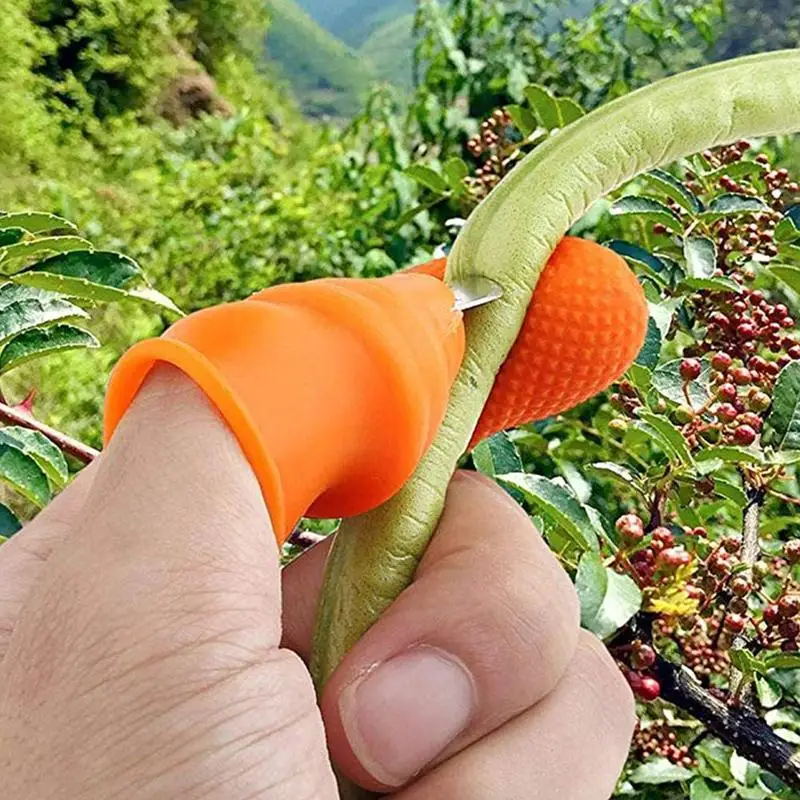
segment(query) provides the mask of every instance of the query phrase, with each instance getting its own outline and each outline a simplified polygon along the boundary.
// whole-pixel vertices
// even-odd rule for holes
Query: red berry
[[[791,359],[796,360],[800,360],[800,345],[794,345],[787,350],[787,354]]]
[[[785,618],[792,618],[796,616],[800,613],[800,595],[792,594],[788,594],[781,597],[778,602],[778,606],[781,616]]]
[[[661,693],[661,688],[660,684],[656,679],[649,677],[643,677],[638,689],[633,689],[638,697],[645,702],[651,702],[657,699]]]
[[[711,361],[712,366],[716,371],[725,372],[732,365],[732,358],[728,353],[722,352],[718,352],[713,355]]]
[[[637,641],[633,646],[631,658],[631,662],[635,669],[648,669],[653,666],[656,660],[656,654],[652,647]]]
[[[781,326],[786,329],[790,329],[794,327],[795,323],[793,319],[789,317],[784,317],[781,321]]]
[[[644,537],[644,527],[642,519],[638,515],[632,514],[627,514],[619,518],[616,523],[616,528],[624,540],[628,542],[638,542]]]
[[[734,302],[732,307],[734,312],[737,314],[744,314],[747,310],[747,306],[745,302],[740,300]]]
[[[740,598],[745,597],[751,592],[752,587],[749,581],[744,576],[737,576],[731,580],[729,586],[734,595]]]
[[[652,533],[652,538],[654,543],[658,543],[662,549],[673,547],[675,541],[673,533],[667,528],[662,526],[655,529]]]
[[[693,380],[700,376],[702,369],[701,363],[698,359],[692,358],[686,358],[688,359],[683,359],[680,365],[680,374],[683,379],[687,381]]]
[[[771,404],[771,397],[762,391],[754,391],[748,398],[749,407],[755,411],[765,411]]]
[[[737,390],[735,385],[730,383],[724,383],[717,389],[717,395],[721,400],[729,402],[733,401],[737,396]]]
[[[703,527],[696,527],[691,530],[691,535],[697,538],[706,538],[708,534],[707,535],[707,530]]]
[[[760,305],[764,303],[765,297],[763,293],[759,290],[754,290],[749,293],[749,299],[752,305]]]
[[[738,412],[736,408],[730,403],[724,403],[717,406],[715,413],[717,417],[721,422],[729,422],[737,418]]]
[[[760,416],[752,412],[746,412],[739,415],[737,423],[751,427],[758,433],[760,432],[763,426],[763,421]]]
[[[738,552],[741,546],[741,541],[738,537],[734,536],[726,536],[722,541],[722,545],[725,551],[733,554]]]
[[[778,605],[773,603],[766,606],[763,612],[763,620],[768,626],[773,627],[779,623],[781,619],[781,614]]]
[[[760,372],[762,372],[767,369],[768,363],[763,357],[757,355],[750,358],[748,362],[748,367],[753,370]]]
[[[732,370],[731,373],[732,380],[738,385],[746,385],[750,383],[752,379],[750,371],[744,367],[740,367]]]
[[[800,561],[800,539],[795,539],[784,544],[784,555],[790,563],[796,563]]]
[[[657,565],[669,569],[676,569],[680,567],[688,565],[691,561],[691,556],[683,547],[679,546],[663,550],[657,557]]]
[[[750,425],[740,425],[734,430],[733,435],[734,441],[738,444],[746,446],[753,444],[757,437],[756,431]]]
[[[742,616],[738,614],[727,614],[724,621],[726,629],[736,634],[741,633],[744,629],[746,625],[746,619]]]
[[[784,619],[779,623],[778,628],[780,635],[787,639],[796,639],[800,633],[800,625],[793,619]]]
[[[737,334],[741,339],[748,340],[755,338],[758,332],[756,326],[751,323],[742,323],[737,328]]]

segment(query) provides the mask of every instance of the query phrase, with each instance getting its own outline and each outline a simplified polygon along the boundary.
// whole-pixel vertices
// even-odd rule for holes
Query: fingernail
[[[359,677],[342,692],[339,703],[342,723],[351,748],[363,767],[377,780],[388,787],[401,786],[436,758],[467,726],[475,708],[475,691],[472,679],[462,664],[436,647],[418,646],[383,663]]]

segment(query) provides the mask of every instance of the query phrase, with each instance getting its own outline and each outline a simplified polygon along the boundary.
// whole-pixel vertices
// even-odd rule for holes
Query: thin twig
[[[773,489],[769,488],[768,490],[769,494],[783,501],[796,506],[800,506],[800,498],[796,498]]]
[[[758,560],[761,554],[759,541],[760,515],[765,495],[762,488],[750,487],[748,491],[748,503],[744,511],[743,520],[741,554],[741,562],[747,566],[740,574],[752,583],[753,567]],[[745,681],[744,676],[738,669],[732,666],[730,674],[730,686],[731,696],[738,702],[746,701],[749,687]],[[735,637],[732,646],[732,650],[742,650],[747,648],[748,644],[747,638],[741,634]]]
[[[99,451],[37,420],[33,416],[22,410],[15,408],[4,403],[0,403],[0,422],[21,426],[38,432],[42,434],[66,454],[71,456],[85,465],[90,463],[99,455]]]

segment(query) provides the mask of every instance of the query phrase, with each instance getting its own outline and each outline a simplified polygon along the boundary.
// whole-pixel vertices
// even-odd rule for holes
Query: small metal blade
[[[478,275],[474,275],[448,285],[455,295],[454,310],[464,311],[490,303],[502,297],[503,291],[499,285],[490,279]]]

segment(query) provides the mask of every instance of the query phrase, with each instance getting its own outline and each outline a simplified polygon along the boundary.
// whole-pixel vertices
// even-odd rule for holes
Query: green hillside
[[[414,17],[413,13],[389,21],[377,28],[362,45],[359,52],[372,67],[376,80],[393,83],[402,88],[410,88],[412,82],[413,26]]]
[[[357,48],[366,42],[370,35],[386,24],[413,13],[415,6],[415,0],[297,0],[300,5],[325,28],[350,46]]]
[[[350,117],[360,109],[371,79],[370,71],[357,54],[323,28],[292,0],[267,0],[267,8],[270,19],[270,25],[266,40],[266,57],[278,65],[278,70],[292,87],[304,111],[310,116]]]

